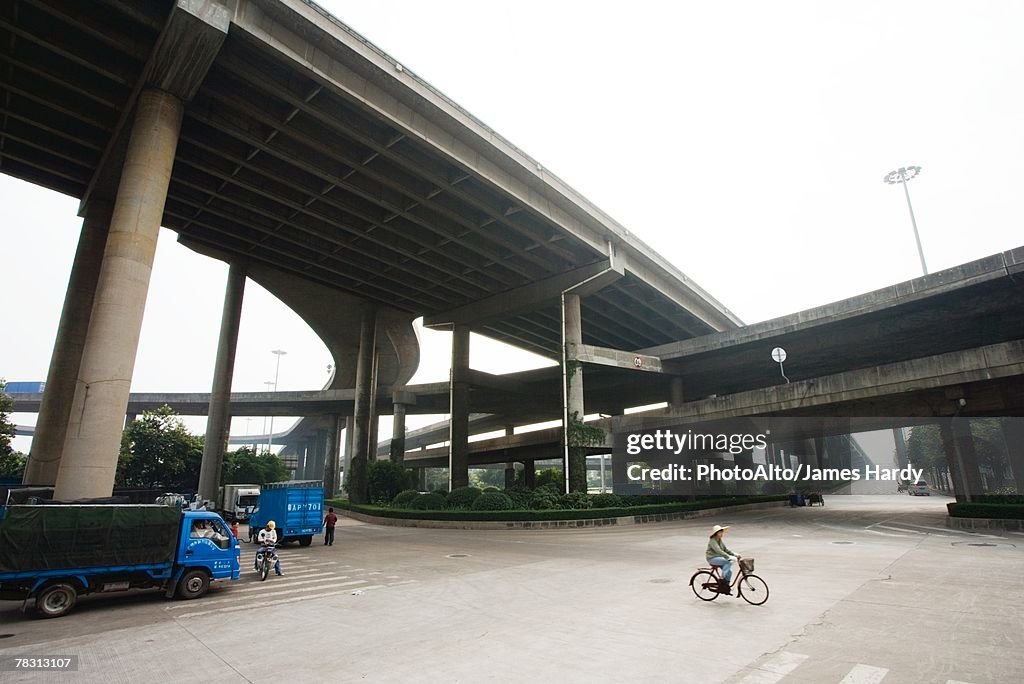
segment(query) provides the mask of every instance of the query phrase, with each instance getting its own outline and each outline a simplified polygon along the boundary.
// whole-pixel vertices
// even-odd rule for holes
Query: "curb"
[[[752,510],[788,506],[789,501],[777,501],[720,507],[673,513],[627,516],[612,518],[595,518],[572,520],[521,521],[450,521],[378,517],[346,510],[340,511],[344,516],[363,522],[385,526],[477,530],[526,529],[531,530],[597,528],[616,526],[637,525],[705,517],[726,512]]]

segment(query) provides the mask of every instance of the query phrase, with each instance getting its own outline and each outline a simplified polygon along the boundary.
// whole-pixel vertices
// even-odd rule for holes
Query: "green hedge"
[[[968,503],[948,503],[947,508],[950,516],[964,518],[1016,519],[1024,519],[1024,504],[1011,504],[979,503],[972,502]]]
[[[437,510],[425,511],[353,504],[346,500],[329,500],[326,505],[372,516],[387,518],[444,521],[533,521],[574,520],[659,515],[738,505],[779,501],[788,501],[788,496],[734,497],[696,501],[597,509],[555,509],[492,511],[466,510]]]

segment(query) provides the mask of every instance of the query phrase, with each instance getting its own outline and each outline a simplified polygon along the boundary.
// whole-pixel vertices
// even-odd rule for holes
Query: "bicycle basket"
[[[740,566],[742,571],[746,573],[750,573],[754,571],[754,558],[741,558],[739,561]]]

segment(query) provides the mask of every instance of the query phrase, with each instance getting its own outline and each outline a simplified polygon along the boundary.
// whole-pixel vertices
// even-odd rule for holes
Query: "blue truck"
[[[144,588],[161,588],[167,598],[195,599],[204,595],[214,579],[238,580],[240,546],[221,517],[214,512],[185,510],[163,505],[73,504],[47,503],[32,505],[6,505],[0,515],[0,600],[21,600],[25,609],[32,603],[39,617],[52,618],[68,614],[81,595]]]
[[[270,483],[262,486],[256,508],[252,512],[249,521],[249,539],[253,542],[259,530],[271,520],[275,521],[279,544],[289,541],[297,541],[303,546],[310,546],[313,536],[322,533],[324,491],[322,481],[293,481]]]

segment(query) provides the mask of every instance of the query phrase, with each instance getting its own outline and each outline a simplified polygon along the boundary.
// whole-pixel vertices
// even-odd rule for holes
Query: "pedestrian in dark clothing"
[[[333,508],[331,506],[324,520],[325,532],[325,545],[333,545],[335,533],[335,529],[337,518]]]

